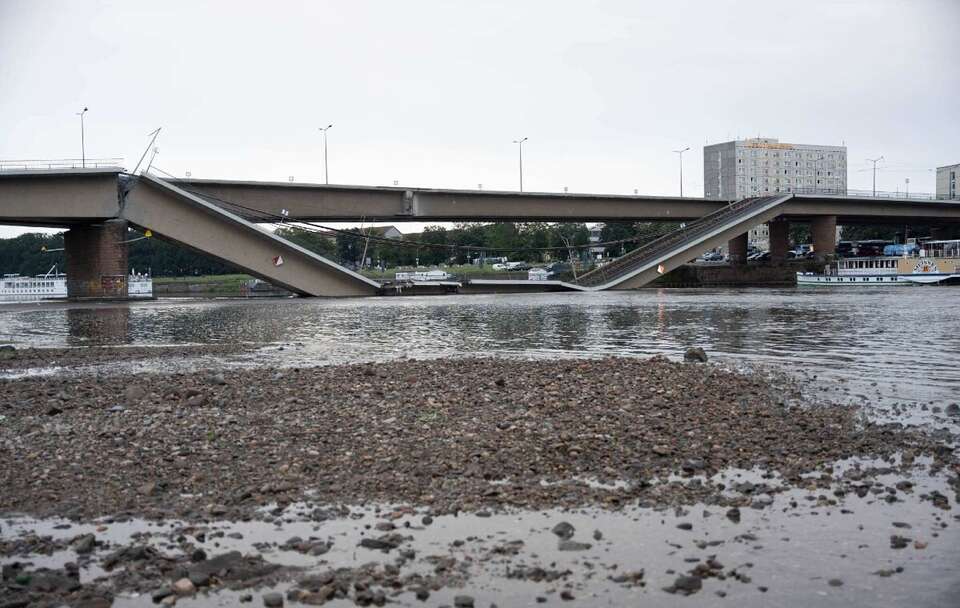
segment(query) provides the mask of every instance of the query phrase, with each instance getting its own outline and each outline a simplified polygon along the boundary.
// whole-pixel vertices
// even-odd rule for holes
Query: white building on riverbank
[[[781,143],[776,139],[759,137],[704,146],[704,198],[733,201],[745,198],[792,192],[819,192],[845,195],[847,187],[847,151],[845,146],[814,145]],[[769,249],[768,229],[765,224],[750,229],[749,242],[762,249]]]

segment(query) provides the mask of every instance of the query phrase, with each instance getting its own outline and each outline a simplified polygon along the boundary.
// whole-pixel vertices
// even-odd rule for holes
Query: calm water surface
[[[650,290],[600,293],[414,297],[355,299],[163,300],[122,305],[24,304],[0,306],[0,340],[23,346],[132,345],[254,342],[265,346],[250,364],[309,365],[392,359],[400,356],[421,357],[477,355],[502,355],[541,358],[614,355],[645,356],[661,353],[677,358],[688,345],[702,345],[714,359],[767,365],[839,382],[848,393],[885,400],[949,402],[960,399],[960,287],[866,288],[835,290],[761,289],[689,290]]]

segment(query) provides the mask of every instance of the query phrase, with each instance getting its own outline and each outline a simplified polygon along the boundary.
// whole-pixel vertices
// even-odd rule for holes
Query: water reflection
[[[66,323],[68,332],[67,343],[72,346],[78,346],[91,344],[102,345],[118,345],[129,344],[131,340],[130,328],[132,313],[130,308],[124,306],[104,308],[69,308],[65,310]]]
[[[648,290],[637,292],[585,294],[545,294],[325,300],[164,300],[126,305],[21,307],[0,309],[0,340],[25,345],[236,343],[293,344],[297,347],[275,352],[273,364],[305,365],[368,360],[384,360],[404,355],[417,357],[504,354],[551,358],[572,356],[678,354],[688,345],[701,345],[716,357],[772,363],[828,377],[878,382],[888,399],[956,400],[955,392],[960,390],[960,316],[955,313],[960,287],[898,289],[794,290]]]

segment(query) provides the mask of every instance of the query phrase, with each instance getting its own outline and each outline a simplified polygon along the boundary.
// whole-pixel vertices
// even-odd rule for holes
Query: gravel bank
[[[160,364],[165,360],[190,358],[204,356],[224,356],[248,351],[249,347],[237,344],[225,344],[221,345],[195,345],[92,347],[64,348],[35,348],[17,349],[7,346],[0,346],[0,375],[40,368],[58,368],[66,370],[83,366],[98,365],[113,362],[125,362],[138,361],[146,363],[153,362]]]
[[[308,499],[320,504],[404,503],[442,513],[512,507],[533,508],[587,506],[715,504],[731,507],[751,505],[760,494],[811,484],[802,474],[820,470],[822,483],[831,486],[831,462],[850,457],[890,457],[903,451],[908,462],[921,455],[933,456],[934,467],[957,467],[953,452],[944,442],[919,432],[866,423],[854,408],[798,405],[801,395],[758,376],[735,373],[714,366],[655,358],[532,362],[479,359],[393,362],[388,364],[105,377],[45,377],[2,381],[0,408],[0,510],[83,518],[120,513],[189,519],[256,517],[260,506]],[[708,477],[729,467],[777,471],[783,485],[731,496]]]

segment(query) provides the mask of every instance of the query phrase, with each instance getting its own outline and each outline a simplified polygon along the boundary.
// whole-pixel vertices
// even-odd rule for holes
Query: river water
[[[678,358],[687,346],[702,346],[714,360],[770,366],[812,381],[829,379],[830,390],[888,405],[904,402],[947,404],[960,398],[960,287],[908,287],[887,289],[870,287],[835,290],[797,289],[649,290],[599,293],[405,297],[370,299],[171,299],[125,305],[23,304],[0,306],[0,341],[23,346],[48,346],[254,343],[264,347],[243,363],[300,366],[441,356],[494,355],[538,358],[665,355]]]

